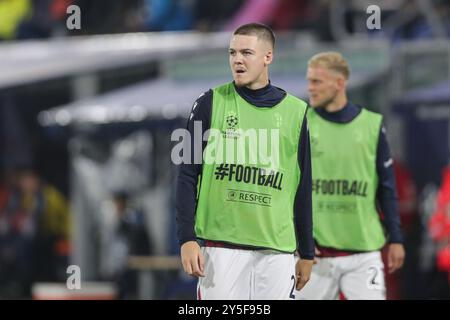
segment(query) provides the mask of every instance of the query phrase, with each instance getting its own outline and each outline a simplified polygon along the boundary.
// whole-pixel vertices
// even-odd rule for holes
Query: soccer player
[[[314,240],[316,244],[316,258],[310,282],[297,295],[296,299],[337,299],[340,292],[348,299],[385,299],[384,267],[381,256],[380,250],[385,244],[384,225],[388,235],[388,270],[390,274],[403,266],[404,252],[398,211],[394,173],[381,115],[367,110],[348,101],[346,94],[346,87],[350,72],[347,61],[338,52],[324,52],[313,56],[309,61],[307,71],[308,91],[311,107],[307,115],[311,138]],[[377,209],[381,209],[384,216],[382,220]]]
[[[306,122],[307,104],[270,83],[268,69],[273,59],[275,38],[271,29],[264,25],[253,23],[239,27],[232,36],[229,47],[229,61],[234,81],[214,88],[201,95],[194,104],[188,124],[193,152],[192,159],[201,158],[201,163],[181,164],[178,178],[176,202],[177,214],[177,231],[181,247],[181,258],[185,272],[199,278],[197,290],[198,299],[294,299],[296,286],[300,290],[309,279],[314,257],[314,244],[312,236],[311,187],[309,140]],[[226,161],[209,163],[203,155],[209,154],[209,149],[222,139],[229,144],[253,129],[270,130],[277,137],[270,146],[264,145],[245,144],[239,155],[248,155],[243,162]],[[208,140],[203,143],[199,153],[195,154],[194,128],[197,120],[202,126],[202,133],[210,133]],[[255,164],[250,159],[271,150],[273,146],[278,146],[277,155],[280,159],[268,165],[259,159]],[[295,264],[294,252],[298,250],[301,259]],[[213,135],[213,130],[219,131],[220,135]],[[230,150],[224,150],[227,157]]]

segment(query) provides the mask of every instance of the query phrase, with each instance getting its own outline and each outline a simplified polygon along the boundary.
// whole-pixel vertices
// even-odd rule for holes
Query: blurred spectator
[[[69,240],[70,220],[68,206],[63,196],[52,186],[42,181],[34,170],[29,168],[22,168],[15,171],[11,181],[11,190],[7,191],[8,196],[5,204],[0,213],[0,296],[4,298],[29,298],[31,294],[30,290],[33,283],[39,281],[64,281],[66,277],[67,260],[69,252]]]
[[[233,30],[240,25],[249,22],[256,21],[270,25],[273,29],[286,31],[309,27],[312,22],[312,17],[313,9],[312,2],[308,0],[266,0],[262,1],[248,0],[242,6],[239,10],[224,27],[225,30]]]
[[[9,195],[7,187],[6,187],[2,181],[0,181],[0,213],[3,212],[3,211],[6,206],[7,200]]]
[[[332,29],[330,18],[330,4],[331,0],[320,0],[310,2],[308,9],[308,13],[309,21],[304,25],[302,21],[298,21],[297,28],[301,28],[301,27],[310,29],[321,41],[333,41],[334,39],[331,29]]]
[[[273,15],[272,27],[276,30],[285,30],[302,29],[310,26],[312,19],[311,12],[312,14],[312,1],[308,0],[282,0],[278,1],[278,5]]]
[[[0,179],[0,217],[4,211],[7,205],[8,199],[10,195],[10,189],[7,182],[7,178],[6,173],[1,181]],[[1,223],[0,225],[1,227]]]
[[[20,40],[31,39],[42,39],[52,37],[58,35],[65,35],[67,32],[66,25],[66,21],[69,15],[67,13],[67,8],[73,4],[75,0],[29,0],[31,10],[28,15],[21,22],[17,29],[16,38]]]
[[[393,38],[394,42],[396,41],[418,39],[427,39],[436,38],[440,36],[450,38],[450,0],[434,0],[430,2],[431,5],[427,15],[415,2],[407,3],[410,6],[415,10],[415,14],[408,20],[394,31]]]
[[[447,167],[444,171],[444,175],[442,185],[438,195],[436,210],[429,222],[429,228],[431,237],[437,244],[437,267],[439,271],[448,273],[449,286],[450,284],[450,167]]]
[[[411,252],[414,248],[409,247],[410,239],[414,236],[413,231],[413,227],[416,222],[418,217],[416,207],[417,209],[417,193],[415,184],[411,173],[405,165],[399,161],[394,161],[394,168],[398,197],[399,211],[402,229],[404,235],[405,241],[406,254],[404,268],[399,272],[392,274],[386,274],[387,300],[398,300],[402,298],[402,291],[403,285],[402,281],[405,277],[404,274],[410,263],[416,263],[412,261],[413,252]],[[384,264],[387,265],[387,251],[386,248],[382,251]]]
[[[31,5],[30,0],[0,0],[0,40],[11,40],[15,38],[17,30],[21,22],[30,14],[31,10]]]
[[[56,22],[51,14],[50,10],[50,6],[53,0],[31,0],[32,10],[30,16],[21,23],[18,29],[17,34],[17,39],[21,39],[48,38],[52,35]]]
[[[192,29],[193,23],[193,10],[194,2],[191,0],[144,0],[144,6],[146,13],[146,20],[145,22],[146,30],[151,31],[176,31]]]
[[[142,10],[141,6],[142,0],[117,0],[113,2],[104,0],[89,1],[85,0],[32,0],[32,13],[29,18],[24,21],[19,28],[17,36],[19,39],[42,38],[46,38],[57,35],[68,34],[72,35],[89,34],[96,34],[119,33],[142,31],[143,19],[143,14],[138,10]],[[67,8],[72,5],[76,5],[80,7],[81,15],[81,30],[67,30],[66,23],[68,17]]]
[[[72,5],[74,1],[72,0],[52,0],[50,6],[50,12],[52,17],[56,20],[66,20],[67,14],[67,9]]]
[[[139,15],[133,16],[138,10],[139,10],[143,0],[117,0],[113,1],[105,0],[73,0],[73,4],[79,6],[81,11],[81,30],[75,30],[70,32],[69,35],[88,34],[98,34],[123,33],[133,31],[142,31],[140,30],[136,30],[136,26],[130,23],[130,15],[140,20]],[[137,24],[141,24],[143,22],[139,21]]]
[[[399,201],[399,210],[402,228],[406,237],[410,232],[411,228],[418,216],[417,213],[417,191],[415,183],[413,179],[412,174],[408,168],[401,162],[396,160],[394,163],[394,173],[395,173],[397,189]]]
[[[133,299],[137,298],[137,272],[128,268],[127,263],[129,255],[149,255],[153,252],[146,226],[144,213],[141,210],[134,208],[130,205],[129,196],[126,192],[118,192],[113,195],[114,213],[114,220],[111,228],[104,239],[106,243],[107,247],[105,251],[106,261],[103,272],[105,279],[116,282],[118,286],[120,299]]]
[[[237,29],[241,25],[252,22],[257,22],[265,24],[270,24],[272,20],[274,10],[277,8],[278,2],[277,0],[247,0],[242,7],[230,21],[225,25],[224,30],[230,31]]]
[[[221,1],[201,0],[197,0],[194,11],[195,23],[194,28],[200,31],[206,32],[213,31],[217,31],[224,28],[224,26],[229,19],[239,10],[240,10],[245,2],[245,0],[231,0]]]

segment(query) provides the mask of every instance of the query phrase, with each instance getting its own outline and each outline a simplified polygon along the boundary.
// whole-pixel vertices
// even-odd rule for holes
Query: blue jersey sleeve
[[[300,258],[310,260],[314,258],[313,222],[312,221],[312,184],[311,163],[310,140],[306,116],[305,117],[302,126],[299,145],[298,156],[298,160],[301,171],[301,179],[297,190],[294,207],[294,214],[296,230],[298,241],[298,247]]]
[[[391,157],[384,126],[382,126],[380,130],[379,139],[377,149],[377,158],[376,162],[377,172],[379,179],[379,183],[377,191],[377,200],[380,208],[384,215],[383,222],[387,230],[389,243],[402,243],[403,239],[401,231],[399,211],[398,208],[398,201],[395,178],[393,167],[393,160]]]
[[[203,165],[194,161],[202,158],[202,153],[207,143],[202,141],[202,147],[195,146],[196,142],[198,145],[198,138],[194,140],[194,126],[197,121],[201,124],[202,138],[206,130],[210,128],[212,104],[212,90],[209,90],[198,98],[194,104],[187,124],[187,129],[190,135],[185,142],[190,141],[191,156],[190,163],[183,163],[179,165],[176,189],[176,218],[177,234],[180,245],[188,241],[197,240],[194,229],[195,223],[195,216],[197,192],[197,186]]]

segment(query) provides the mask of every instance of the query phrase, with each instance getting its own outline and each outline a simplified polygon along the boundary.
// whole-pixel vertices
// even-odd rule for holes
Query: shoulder
[[[303,100],[297,97],[290,94],[287,94],[287,98],[288,98],[293,102],[303,105],[306,107],[309,104]]]
[[[286,94],[285,100],[289,105],[294,107],[303,111],[306,116],[307,109],[309,109],[308,107],[308,103],[301,99],[294,96],[290,94]]]
[[[217,95],[227,95],[235,92],[233,82],[229,82],[215,87],[211,90],[213,92]]]
[[[364,107],[360,107],[361,109],[361,114],[364,114],[366,117],[371,119],[372,120],[376,120],[381,122],[383,118],[382,114],[374,111],[372,111]]]
[[[193,106],[193,110],[195,109],[197,105],[202,104],[203,104],[209,100],[211,100],[213,95],[213,91],[212,89],[208,89],[210,90],[204,92],[198,96],[198,97],[195,101]]]
[[[272,85],[271,87],[272,89],[276,94],[277,95],[281,97],[282,98],[286,97],[285,96],[289,95],[285,90],[279,87]]]
[[[210,112],[212,102],[213,92],[211,88],[207,91],[202,93],[195,101],[192,107],[190,118],[191,119],[196,116]]]
[[[362,108],[361,113],[362,118],[363,116],[364,123],[364,127],[368,129],[372,134],[380,139],[381,136],[384,136],[385,132],[384,126],[383,123],[383,117],[381,113],[376,112],[369,110],[365,108]]]
[[[374,129],[379,131],[381,126],[382,126],[383,118],[382,114],[368,109],[368,108],[360,106],[361,105],[351,104],[359,110],[360,110],[357,116],[356,115],[356,119],[360,118],[359,122],[365,122],[364,126],[368,128]]]
[[[307,119],[310,121],[317,117],[318,115],[316,110],[314,109],[316,108],[310,107],[309,104],[307,108],[306,115]]]

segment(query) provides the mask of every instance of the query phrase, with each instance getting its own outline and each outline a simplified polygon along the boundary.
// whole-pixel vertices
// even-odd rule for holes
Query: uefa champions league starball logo
[[[227,115],[225,117],[225,123],[226,127],[223,131],[223,136],[226,138],[230,138],[235,139],[239,137],[240,135],[240,130],[238,130],[238,126],[239,122],[237,114],[233,111],[229,111]]]
[[[238,125],[238,120],[237,116],[234,112],[230,112],[226,118],[227,128],[230,129],[236,129],[236,128]]]

